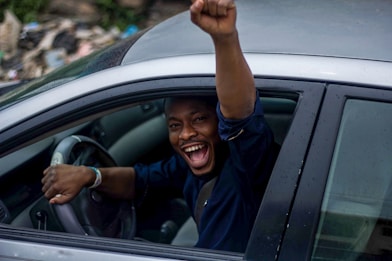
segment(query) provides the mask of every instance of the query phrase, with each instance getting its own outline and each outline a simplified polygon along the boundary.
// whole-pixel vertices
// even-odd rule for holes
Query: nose
[[[196,136],[197,136],[197,132],[193,127],[192,125],[188,124],[184,124],[179,136],[180,139],[184,140],[188,140]]]

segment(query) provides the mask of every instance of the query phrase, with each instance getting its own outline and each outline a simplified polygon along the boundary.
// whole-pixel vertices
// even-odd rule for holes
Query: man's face
[[[179,98],[169,102],[166,107],[166,112],[169,134],[169,138],[172,145],[176,152],[180,154],[185,160],[195,175],[201,175],[206,174],[212,171],[215,165],[216,151],[216,146],[220,141],[218,133],[218,121],[214,106],[208,106],[203,100],[192,99],[183,99]]]

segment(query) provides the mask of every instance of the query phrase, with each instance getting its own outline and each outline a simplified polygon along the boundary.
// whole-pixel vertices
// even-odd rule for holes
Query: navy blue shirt
[[[213,173],[199,177],[193,174],[184,160],[177,153],[168,159],[149,165],[138,164],[134,166],[137,174],[136,179],[136,188],[144,190],[149,187],[177,186],[183,190],[185,200],[192,211],[194,210],[197,198],[201,187],[214,176],[219,175],[207,204],[203,211],[198,228],[199,232],[199,239],[195,247],[241,252],[245,250],[261,200],[273,163],[271,152],[273,141],[273,135],[265,121],[261,104],[259,99],[256,100],[253,114],[243,120],[233,120],[225,119],[219,109],[219,103],[216,108],[219,121],[219,134],[223,142],[219,158]]]

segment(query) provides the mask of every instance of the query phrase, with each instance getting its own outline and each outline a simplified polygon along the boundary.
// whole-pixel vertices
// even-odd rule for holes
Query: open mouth
[[[203,144],[196,144],[198,145],[194,145],[184,148],[183,150],[188,160],[190,167],[198,169],[204,167],[208,162],[209,150],[207,145]]]

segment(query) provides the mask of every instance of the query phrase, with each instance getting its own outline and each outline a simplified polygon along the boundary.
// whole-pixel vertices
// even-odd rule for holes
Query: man
[[[44,170],[43,190],[50,203],[61,204],[70,201],[83,187],[93,185],[97,189],[115,198],[133,199],[142,197],[148,187],[156,187],[175,184],[182,187],[185,199],[197,220],[199,237],[196,247],[244,252],[248,241],[273,161],[273,136],[264,119],[261,105],[255,87],[253,77],[241,50],[236,27],[236,7],[233,0],[193,0],[190,9],[191,21],[211,36],[216,52],[216,89],[219,103],[212,106],[208,101],[195,98],[173,98],[166,101],[165,108],[170,142],[177,153],[169,159],[152,164],[148,166],[139,164],[132,167],[101,168],[96,176],[91,168],[80,166],[58,165]],[[210,180],[214,180],[212,192],[207,193],[207,199],[201,211],[197,207],[200,191]],[[135,191],[144,191],[139,194]]]

